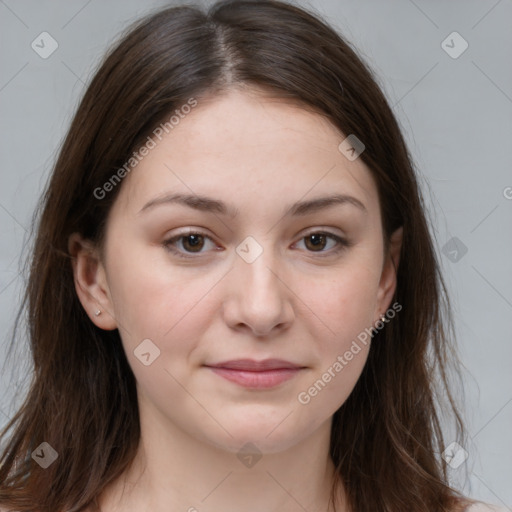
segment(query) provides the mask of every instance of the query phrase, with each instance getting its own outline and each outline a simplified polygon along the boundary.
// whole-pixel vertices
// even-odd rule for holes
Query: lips
[[[240,359],[236,360],[232,360],[205,366],[216,368],[222,368],[230,370],[250,371],[257,372],[282,369],[298,369],[303,368],[299,365],[297,365],[288,361],[277,359],[270,359],[259,361],[248,359]]]
[[[226,380],[246,388],[255,389],[266,389],[273,388],[296,376],[304,367],[285,360],[275,359],[269,359],[261,361],[257,361],[249,359],[238,359],[205,366],[211,370],[212,372]]]

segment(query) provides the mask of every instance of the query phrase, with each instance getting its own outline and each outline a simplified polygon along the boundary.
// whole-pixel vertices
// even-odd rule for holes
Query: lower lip
[[[262,371],[248,371],[214,367],[208,367],[215,373],[227,380],[248,388],[262,389],[266,389],[274,387],[294,377],[300,370],[300,368],[294,368],[278,369]]]

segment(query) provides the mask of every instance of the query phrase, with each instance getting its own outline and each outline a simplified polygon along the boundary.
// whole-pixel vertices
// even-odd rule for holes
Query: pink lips
[[[269,359],[261,361],[257,361],[248,359],[235,360],[227,361],[211,365],[205,365],[218,375],[230,381],[245,387],[260,389],[272,388],[290,379],[294,376],[298,374],[300,370],[305,368],[287,361],[276,359]]]

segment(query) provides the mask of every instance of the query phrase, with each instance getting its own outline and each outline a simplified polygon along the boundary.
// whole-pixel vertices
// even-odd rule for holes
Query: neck
[[[127,512],[143,510],[158,512],[173,510],[188,512],[211,512],[221,510],[225,512],[257,512],[275,510],[282,512],[296,512],[306,510],[310,512],[335,512],[330,500],[332,484],[336,479],[334,466],[329,454],[330,421],[323,424],[310,436],[283,451],[246,456],[221,449],[207,442],[203,442],[164,420],[156,421],[152,416],[151,421],[141,422],[141,438],[137,454],[133,462],[121,477],[111,484],[100,497],[99,504],[101,512]],[[347,511],[342,486],[338,484],[336,512]]]

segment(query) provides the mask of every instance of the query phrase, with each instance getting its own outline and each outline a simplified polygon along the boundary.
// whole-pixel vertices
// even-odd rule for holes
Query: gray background
[[[316,0],[295,2],[319,13],[354,44],[376,73],[401,124],[418,167],[443,271],[451,292],[461,359],[465,366],[464,387],[467,403],[465,411],[470,439],[467,462],[450,472],[453,480],[463,492],[484,501],[512,506],[512,380],[511,373],[512,351],[512,90],[512,0],[437,1],[403,0]],[[29,365],[14,364],[5,355],[24,282],[21,265],[26,254],[33,211],[78,101],[98,61],[119,32],[139,16],[168,2],[151,1],[28,1],[0,0],[1,75],[0,80],[1,137],[0,204],[0,422],[3,426],[21,400],[30,370]],[[44,60],[30,46],[44,30],[58,42],[57,50]],[[455,59],[442,48],[449,44],[453,53],[462,49],[462,41],[451,36],[442,47],[442,42],[455,30],[470,46]],[[17,357],[26,360],[27,346],[20,342],[16,347]]]

